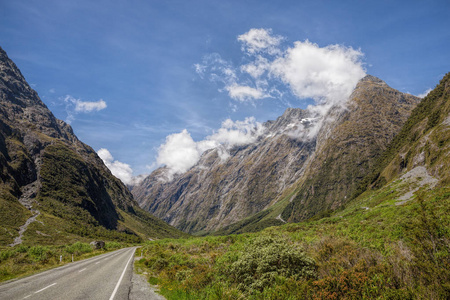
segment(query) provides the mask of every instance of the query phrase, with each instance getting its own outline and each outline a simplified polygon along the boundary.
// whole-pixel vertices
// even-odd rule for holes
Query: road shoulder
[[[156,292],[156,289],[151,286],[146,279],[145,275],[141,274],[137,274],[133,263],[133,273],[131,281],[131,287],[129,297],[130,300],[139,300],[143,299],[156,300],[165,300],[166,298]],[[135,257],[135,261],[140,259],[143,257]]]

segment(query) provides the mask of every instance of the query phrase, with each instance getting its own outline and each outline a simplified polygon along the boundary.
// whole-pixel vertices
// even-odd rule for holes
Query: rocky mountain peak
[[[283,114],[275,120],[265,122],[264,124],[269,131],[273,133],[283,131],[292,127],[299,123],[307,121],[306,119],[313,117],[310,111],[298,108],[287,108]]]
[[[357,86],[360,85],[364,85],[369,83],[372,84],[377,84],[387,86],[387,84],[382,80],[374,76],[370,75],[367,75],[364,77],[359,81]]]
[[[72,128],[66,123],[55,118],[48,108],[41,100],[36,92],[28,84],[14,62],[9,58],[4,50],[0,47],[0,101],[1,107],[0,114],[4,122],[9,123],[13,123],[15,127],[28,128],[34,128],[51,137],[56,138],[62,138],[72,140],[77,140],[73,133]]]
[[[17,67],[14,62],[9,59],[5,51],[0,47],[0,93],[6,94],[0,98],[3,101],[9,101],[14,103],[24,108],[29,105],[32,104],[36,105],[37,104],[41,106],[46,107],[44,103],[40,100],[35,91],[26,83],[25,79]]]

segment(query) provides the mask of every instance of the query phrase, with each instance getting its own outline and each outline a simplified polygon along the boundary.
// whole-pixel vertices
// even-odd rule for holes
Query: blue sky
[[[286,58],[289,49],[294,49],[298,40],[304,47],[307,39],[319,51],[333,45],[339,45],[339,51],[368,74],[379,77],[396,89],[418,95],[435,86],[445,73],[450,72],[450,1],[213,1],[124,1],[54,1],[0,0],[0,45],[18,66],[27,80],[57,117],[70,122],[79,138],[97,150],[104,148],[109,150],[111,162],[119,162],[137,175],[149,172],[164,160],[157,159],[167,136],[186,131],[194,141],[200,141],[218,132],[226,120],[242,122],[252,116],[252,122],[263,122],[281,115],[290,106],[304,108],[318,99],[302,92],[287,72],[266,71],[264,81],[243,71],[244,66],[265,60],[272,64],[280,57]],[[276,50],[270,53],[268,45],[254,50],[248,35],[252,29],[262,29],[266,41],[273,39]],[[227,75],[225,69],[233,73]],[[244,86],[248,89],[236,89]]]

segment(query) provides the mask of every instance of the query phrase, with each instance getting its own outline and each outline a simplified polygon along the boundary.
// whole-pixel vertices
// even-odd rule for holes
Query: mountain
[[[265,134],[259,137],[256,143],[229,149],[229,157],[225,159],[220,157],[219,149],[212,150],[204,154],[198,164],[185,173],[177,176],[170,183],[161,179],[166,171],[164,168],[156,170],[132,191],[141,207],[183,231],[200,234],[205,232],[236,233],[256,230],[288,221],[295,222],[341,206],[351,197],[365,176],[369,173],[377,158],[400,130],[419,98],[395,90],[379,79],[369,75],[360,80],[345,106],[336,105],[324,116],[311,110],[289,109],[275,121],[265,122]]]
[[[422,176],[425,179],[431,176],[437,179],[436,188],[450,186],[449,148],[450,138],[450,73],[447,73],[440,82],[417,106],[401,130],[377,162],[372,171],[364,180],[360,186],[359,193],[363,192],[369,188],[375,188],[381,186],[406,174],[409,172],[420,171],[418,177]]]
[[[187,172],[169,182],[165,182],[160,179],[167,170],[163,168],[156,170],[139,185],[132,190],[135,197],[141,207],[174,226],[187,232],[212,231],[228,225],[254,214],[272,205],[283,191],[294,183],[304,171],[304,166],[314,150],[315,144],[315,139],[303,141],[293,136],[300,127],[310,128],[313,124],[311,113],[300,109],[289,109],[275,121],[265,123],[266,133],[258,138],[256,143],[234,147],[228,150],[229,156],[224,159],[221,154],[222,149],[215,149],[205,153],[197,164]]]
[[[182,236],[183,234],[139,208],[129,191],[121,181],[113,176],[93,149],[83,143],[77,138],[68,124],[55,118],[36,93],[27,83],[17,67],[0,47],[0,222],[1,232],[0,241],[2,245],[13,244],[36,241],[47,244],[68,242],[81,237],[114,239],[134,242],[149,238]]]
[[[326,210],[334,210],[347,202],[353,195],[362,180],[371,170],[379,157],[400,130],[414,108],[420,99],[411,95],[402,93],[393,89],[380,79],[369,75],[360,80],[349,99],[346,110],[339,112],[331,111],[327,117],[335,120],[323,127],[319,133],[316,154],[308,167],[308,171],[299,183],[293,200],[284,210],[282,214],[284,219],[295,222],[306,219]]]

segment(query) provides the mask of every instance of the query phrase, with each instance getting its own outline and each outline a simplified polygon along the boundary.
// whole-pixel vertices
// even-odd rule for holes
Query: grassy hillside
[[[137,268],[148,273],[149,283],[158,284],[163,295],[170,299],[379,299],[447,299],[450,294],[450,187],[429,190],[425,187],[421,188],[413,199],[399,205],[399,198],[409,191],[410,184],[401,179],[391,183],[378,191],[366,192],[344,210],[319,220],[268,228],[258,233],[213,237],[207,237],[184,240],[164,240],[147,243],[142,250],[143,258],[137,264]],[[290,270],[289,266],[295,267],[295,271]]]

